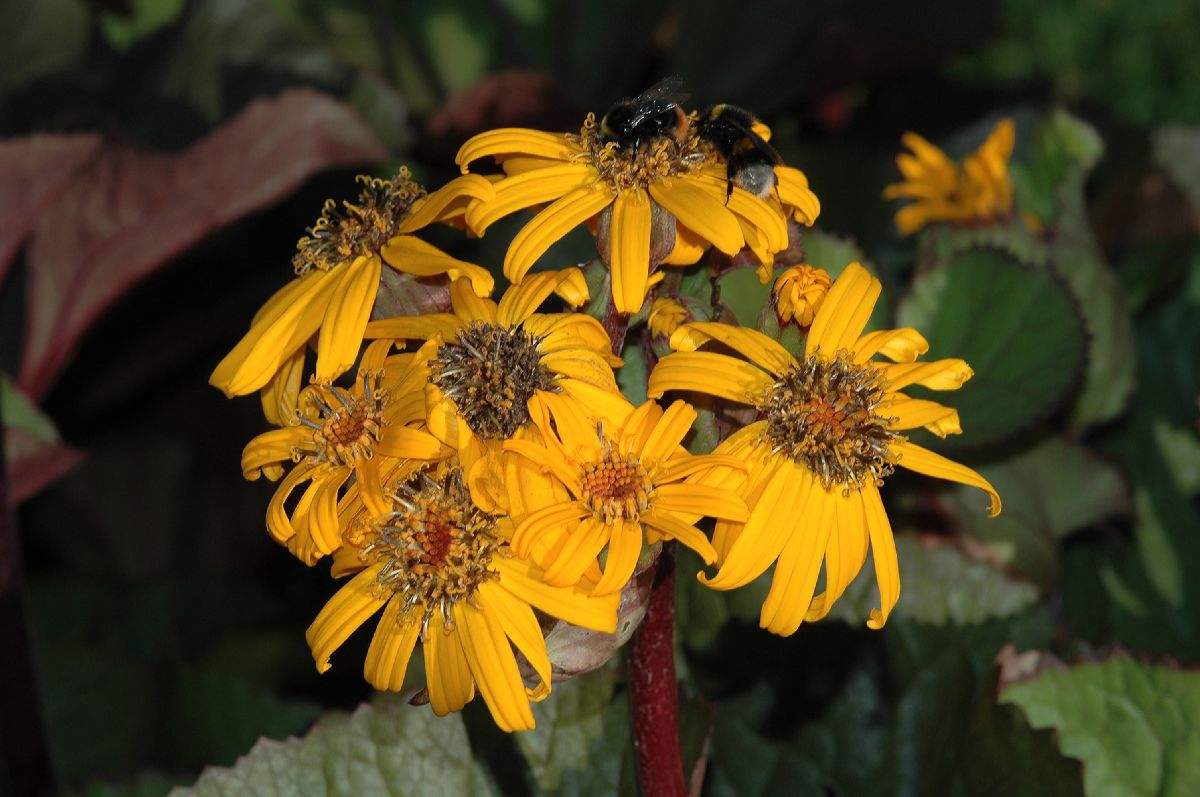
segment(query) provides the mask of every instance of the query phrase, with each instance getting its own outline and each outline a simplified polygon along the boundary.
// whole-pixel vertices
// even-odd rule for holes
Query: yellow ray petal
[[[856,341],[870,316],[881,290],[881,283],[858,263],[850,263],[834,283],[819,310],[807,337],[805,351],[807,356],[820,350],[825,357],[832,357],[840,350],[850,348]]]
[[[328,554],[341,546],[341,535],[337,512],[338,492],[351,473],[351,469],[347,467],[330,468],[320,481],[314,481],[312,489],[316,489],[308,516],[308,530],[317,550],[323,555]]]
[[[590,515],[589,511],[576,502],[572,501],[567,503],[551,505],[523,517],[516,527],[511,543],[514,554],[528,559],[532,548],[543,534],[564,530],[574,534],[580,518]]]
[[[596,184],[597,174],[593,168],[579,163],[562,163],[540,169],[522,172],[505,178],[494,184],[495,195],[492,200],[475,204],[467,212],[466,221],[470,229],[481,237],[494,222],[517,211],[554,201],[578,189],[586,189]]]
[[[494,582],[481,583],[477,594],[479,602],[493,611],[500,622],[504,633],[513,643],[538,675],[540,683],[535,688],[526,690],[527,696],[536,701],[540,701],[550,693],[551,687],[552,669],[541,628],[535,615],[529,604],[518,599],[510,592]]]
[[[891,390],[899,390],[912,384],[918,384],[934,390],[956,390],[972,377],[974,372],[964,360],[956,358],[951,358],[927,362],[905,363],[884,366],[882,370]]]
[[[782,214],[769,203],[740,187],[735,186],[728,196],[727,207],[736,215],[744,219],[755,229],[763,234],[764,240],[771,253],[778,252],[788,247],[788,236],[786,220]]]
[[[378,289],[382,264],[376,256],[365,256],[342,268],[343,274],[333,293],[322,322],[317,344],[316,380],[324,382],[331,381],[351,367],[357,358]]]
[[[794,208],[799,221],[810,227],[819,216],[821,208],[818,198],[809,188],[808,180],[804,174],[798,170],[790,167],[780,165],[775,167],[775,172],[777,179],[777,192],[781,202],[790,207]]]
[[[667,465],[659,467],[655,474],[656,483],[665,484],[699,474],[704,474],[716,468],[727,468],[740,472],[743,476],[738,482],[745,483],[744,475],[747,469],[746,464],[739,457],[722,454],[709,454],[676,458]],[[709,484],[708,479],[695,479],[692,483]]]
[[[573,282],[582,277],[582,272],[577,268],[569,268],[564,270],[540,272],[529,276],[520,284],[509,288],[499,302],[497,320],[502,326],[511,327],[520,324],[533,315],[545,300],[565,283]],[[586,282],[584,288],[586,292]]]
[[[797,365],[796,359],[779,342],[756,330],[744,327],[733,327],[726,324],[710,322],[692,322],[679,327],[671,337],[670,343],[673,350],[684,352],[695,351],[710,340],[718,341],[733,349],[775,375],[781,375]]]
[[[654,507],[659,511],[725,518],[736,521],[748,520],[749,514],[743,500],[734,492],[706,485],[686,484],[666,484],[657,486],[652,494],[651,500]]]
[[[380,462],[381,457],[373,457],[363,460],[356,464],[355,468],[356,480],[353,486],[358,492],[360,502],[371,516],[378,516],[390,511],[392,507],[391,499],[385,495],[383,485],[386,483],[381,475]],[[339,508],[339,528],[347,528],[343,518],[341,508]]]
[[[691,405],[681,400],[676,400],[662,413],[639,447],[643,461],[652,462],[665,462],[675,453],[697,417],[697,413]]]
[[[662,408],[652,400],[648,400],[636,408],[628,417],[623,425],[619,436],[618,447],[622,454],[639,456],[645,461],[657,459],[660,454],[657,452],[653,455],[645,451],[647,444],[664,415]],[[678,440],[673,444],[664,446],[661,456],[664,458],[674,453],[678,445]],[[684,435],[693,418],[687,417],[687,412],[682,412],[682,419],[685,423]],[[689,406],[685,402],[677,402]]]
[[[773,382],[768,374],[753,365],[726,355],[707,352],[683,352],[671,354],[659,361],[649,379],[648,395],[653,398],[661,397],[666,391],[675,390],[683,391],[691,390],[742,403],[751,403],[768,389]]]
[[[927,353],[929,345],[925,338],[917,331],[909,326],[903,328],[874,331],[863,336],[853,345],[853,361],[857,363],[865,363],[878,353],[896,362],[914,362],[918,356]]]
[[[364,677],[375,689],[386,691],[400,691],[403,687],[409,661],[413,652],[420,628],[419,612],[412,612],[404,616],[400,615],[404,603],[397,598],[389,601],[380,619],[366,656],[364,667]]]
[[[504,443],[503,447],[505,451],[512,451],[524,457],[546,472],[551,474],[565,485],[577,496],[580,490],[580,483],[576,471],[565,462],[561,452],[549,448],[542,444],[524,440],[509,440]],[[529,522],[529,518],[525,518],[522,522]]]
[[[544,392],[538,398],[548,407],[559,437],[563,444],[564,450],[583,459],[591,459],[598,455],[601,449],[596,420],[589,414],[590,408],[560,394]]]
[[[576,227],[598,213],[613,200],[612,191],[603,183],[571,190],[535,216],[514,238],[506,254],[503,266],[503,274],[513,283],[521,282],[529,270],[550,246]]]
[[[835,523],[835,502],[850,500],[817,486],[810,490],[809,504],[805,508],[806,521],[796,526],[783,548],[774,572],[770,590],[760,611],[760,627],[783,636],[789,636],[798,629],[810,605],[831,531]]]
[[[391,426],[384,429],[381,438],[376,444],[375,448],[381,455],[402,459],[419,459],[430,460],[439,458],[444,452],[439,440],[427,432],[400,426]]]
[[[717,553],[704,533],[692,525],[684,522],[677,517],[668,513],[660,512],[652,508],[641,514],[641,520],[647,525],[657,530],[667,537],[678,541],[699,554],[707,565],[711,565],[716,561]]]
[[[870,545],[880,598],[880,608],[871,610],[867,626],[876,630],[882,628],[900,595],[900,578],[896,550],[891,526],[875,484],[867,484],[861,491],[862,495],[866,526],[870,537]]]
[[[716,248],[728,255],[735,255],[744,246],[744,239],[736,218],[719,200],[713,198],[697,181],[684,178],[673,178],[654,181],[648,185],[651,197],[686,227],[712,243]]]
[[[447,313],[437,313],[418,316],[405,316],[368,322],[364,337],[368,339],[392,339],[396,340],[413,339],[424,340],[435,337],[451,340],[455,338],[463,322],[457,316]]]
[[[821,489],[806,470],[782,458],[774,458],[763,474],[759,494],[749,496],[750,514],[744,527],[730,546],[716,575],[711,580],[702,575],[700,580],[715,589],[728,590],[743,586],[759,576],[777,559],[785,543],[803,521],[803,512],[812,492]]]
[[[282,426],[295,422],[297,400],[301,387],[305,361],[306,349],[302,347],[282,365],[277,373],[263,389],[260,398],[266,420],[273,425]]]
[[[584,349],[571,350],[545,354],[539,359],[542,365],[552,371],[615,393],[619,391],[612,369],[600,354]]]
[[[709,243],[700,236],[677,222],[676,237],[675,242],[672,250],[662,262],[663,265],[691,265],[697,262],[708,249]]]
[[[312,478],[319,466],[304,464],[300,464],[291,470],[279,485],[268,505],[266,516],[266,523],[268,531],[275,542],[284,543],[295,534],[295,530],[288,516],[285,504],[290,495],[299,484]]]
[[[606,560],[601,578],[592,589],[593,595],[602,595],[620,591],[632,576],[642,549],[642,528],[638,522],[626,520],[612,524]]]
[[[295,448],[312,443],[313,430],[301,426],[291,426],[269,431],[253,438],[244,448],[241,459],[241,468],[245,479],[254,480],[258,478],[262,468],[270,464],[291,461]]]
[[[488,323],[495,323],[498,309],[496,303],[489,298],[477,294],[467,280],[457,279],[452,282],[450,288],[451,305],[455,315],[463,322],[476,321],[482,321]]]
[[[458,625],[452,630],[447,629],[440,612],[435,611],[429,618],[422,636],[428,693],[432,710],[440,716],[459,710],[474,697],[474,685],[471,669],[464,652]]]
[[[943,438],[948,434],[958,434],[962,432],[957,411],[932,401],[914,399],[898,394],[893,394],[894,398],[881,404],[878,411],[882,417],[890,417],[894,419],[888,428],[902,430],[924,427],[934,434]]]
[[[291,357],[319,329],[333,288],[341,277],[341,270],[335,269],[328,272],[302,277],[283,289],[270,300],[274,311],[259,316],[247,333],[215,368],[209,379],[210,384],[220,389],[229,397],[251,393],[267,384],[285,361]],[[287,303],[275,301],[281,294],[289,299]]]
[[[593,597],[579,587],[560,588],[547,584],[540,569],[530,561],[514,558],[498,557],[492,561],[500,577],[499,584],[521,600],[552,616],[581,627],[606,633],[614,633],[616,629],[619,594]]]
[[[861,569],[865,561],[868,544],[864,499],[861,491],[854,491],[847,501],[838,500],[834,502],[836,513],[835,523],[825,553],[826,590],[814,597],[805,616],[806,621],[811,622],[824,618]]]
[[[614,201],[609,234],[610,248],[610,268],[613,302],[618,313],[637,313],[645,302],[650,265],[649,261],[651,228],[651,204],[645,192],[639,188],[618,193]]]
[[[494,720],[502,730],[509,732],[533,729],[535,723],[511,646],[495,611],[484,601],[476,609],[463,601],[454,606],[454,617],[468,664]]]
[[[353,632],[382,607],[391,594],[381,596],[378,587],[378,574],[383,566],[381,562],[365,569],[342,587],[321,610],[306,632],[306,637],[314,658],[318,672],[326,672],[330,667],[330,656]]]
[[[555,586],[568,587],[579,583],[585,572],[596,560],[604,546],[608,544],[611,528],[602,522],[589,517],[583,519],[567,536],[560,550],[554,553],[546,563],[545,576],[547,583]]]
[[[468,174],[454,179],[441,188],[414,204],[411,212],[397,227],[397,232],[401,234],[411,233],[435,222],[442,221],[448,216],[462,211],[463,206],[475,201],[489,201],[495,198],[495,190],[491,181],[480,175]]]
[[[476,135],[467,141],[456,154],[455,162],[465,173],[470,163],[482,157],[512,154],[524,154],[561,161],[569,161],[580,151],[578,146],[570,144],[563,134],[545,132],[523,128],[499,128]]]
[[[454,258],[429,243],[410,235],[399,235],[388,240],[381,250],[382,257],[389,265],[398,271],[416,276],[433,276],[445,274],[452,280],[463,278],[468,279],[476,295],[482,297],[490,295],[494,285],[494,279],[489,271],[477,265]]]
[[[604,421],[606,425],[619,426],[633,409],[633,405],[621,394],[571,377],[558,380],[557,386],[572,399],[582,404],[592,416]]]
[[[892,443],[892,451],[899,457],[897,464],[907,469],[930,476],[976,487],[986,492],[990,496],[989,516],[994,517],[1000,513],[1002,506],[1001,499],[993,486],[978,473],[967,467],[905,440],[899,440]]]

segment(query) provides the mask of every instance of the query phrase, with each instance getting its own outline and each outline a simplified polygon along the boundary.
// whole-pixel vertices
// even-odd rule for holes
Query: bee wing
[[[683,91],[684,83],[683,78],[677,74],[663,78],[640,95],[637,100],[661,100],[675,104],[680,104],[690,99],[690,94]]]
[[[783,158],[770,143],[753,130],[752,126],[746,124],[734,114],[723,114],[722,118],[725,123],[737,129],[745,138],[749,140],[756,149],[770,157],[775,164],[783,164]]]

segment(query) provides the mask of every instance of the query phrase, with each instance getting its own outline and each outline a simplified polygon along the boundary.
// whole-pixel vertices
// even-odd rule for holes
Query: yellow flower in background
[[[776,279],[773,288],[776,312],[781,324],[785,324],[793,320],[799,327],[807,327],[812,324],[815,316],[832,284],[832,280],[826,271],[807,264],[790,267]]]
[[[579,268],[560,271],[534,273],[519,286],[511,287],[498,303],[476,295],[467,279],[458,279],[450,286],[453,312],[403,317],[370,322],[365,333],[370,338],[398,340],[424,339],[428,342],[415,354],[413,380],[424,389],[428,430],[450,447],[465,453],[472,462],[483,455],[485,447],[536,429],[534,421],[546,412],[547,398],[554,395],[585,408],[594,417],[624,416],[628,402],[621,396],[611,368],[622,361],[611,353],[609,336],[597,320],[582,313],[537,313],[539,306],[556,291],[574,305],[587,299],[586,286]]]
[[[319,672],[328,671],[331,656],[366,620],[383,610],[365,658],[364,677],[375,689],[401,690],[417,640],[422,642],[429,702],[439,716],[461,709],[479,689],[497,725],[505,731],[529,730],[535,725],[529,701],[543,699],[551,690],[551,665],[534,607],[552,616],[594,631],[614,633],[620,596],[590,597],[585,589],[547,586],[536,566],[510,555],[505,540],[509,521],[484,512],[472,502],[460,465],[452,459],[398,487],[386,511],[361,528],[335,558],[335,576],[357,573],[322,609],[306,633]],[[538,685],[528,689],[521,678],[513,645],[537,674]]]
[[[689,310],[675,299],[660,297],[654,300],[648,318],[647,325],[652,335],[657,336],[669,337],[679,325],[687,320],[691,315]]]
[[[892,532],[878,488],[897,465],[919,473],[979,487],[991,496],[990,515],[1000,513],[1000,498],[990,484],[976,472],[908,441],[902,431],[923,427],[940,436],[961,432],[956,411],[931,401],[911,398],[898,391],[915,383],[934,390],[958,389],[973,373],[962,359],[916,362],[929,345],[916,330],[905,328],[861,334],[881,291],[880,282],[853,262],[833,284],[808,333],[803,359],[798,359],[772,339],[756,331],[713,323],[691,323],[677,330],[670,343],[676,351],[662,359],[648,380],[652,398],[673,390],[693,390],[756,408],[759,419],[731,435],[713,452],[739,458],[749,470],[744,494],[751,512],[746,522],[718,520],[713,537],[719,568],[715,576],[701,579],[714,589],[729,590],[749,583],[776,563],[771,587],[760,614],[760,626],[780,635],[793,634],[802,622],[823,618],[859,571],[871,546],[881,605],[871,612],[869,627],[881,628],[899,597],[900,580]],[[697,349],[711,340],[732,349],[747,359]],[[824,561],[825,591],[813,597]],[[874,361],[876,354],[893,362]]]
[[[775,253],[787,247],[787,228],[782,212],[741,188],[728,195],[722,166],[719,181],[702,173],[701,166],[709,156],[693,131],[679,137],[664,136],[638,148],[625,148],[600,136],[594,115],[589,115],[578,135],[549,133],[517,128],[497,129],[472,137],[460,150],[455,160],[465,172],[472,162],[491,155],[503,166],[507,175],[495,183],[495,197],[470,204],[466,214],[467,226],[480,236],[495,221],[516,211],[549,203],[513,239],[502,266],[507,279],[518,284],[546,249],[569,232],[605,212],[613,302],[620,313],[635,313],[643,307],[651,272],[667,255],[651,260],[654,207],[660,208],[676,220],[676,235],[693,243],[685,250],[698,256],[709,243],[729,256],[736,254],[749,242]],[[670,263],[688,262],[683,253],[676,253]]]
[[[904,235],[913,234],[932,222],[948,222],[962,224],[985,222],[1008,216],[1013,211],[1013,190],[1007,167],[1015,143],[1015,128],[1012,118],[1003,118],[994,128],[978,150],[966,158],[960,167],[938,148],[916,133],[906,133],[901,139],[912,154],[902,153],[895,160],[905,180],[885,187],[884,199],[907,198],[915,200],[897,211],[895,222]]]
[[[384,485],[425,461],[438,459],[449,453],[437,438],[414,426],[413,401],[403,395],[413,355],[401,355],[388,364],[381,360],[386,349],[378,346],[365,357],[358,381],[352,389],[320,384],[310,386],[299,394],[299,409],[292,424],[257,436],[245,447],[242,457],[243,476],[252,481],[263,475],[274,481],[283,477],[267,509],[267,528],[272,537],[308,564],[339,548],[344,527],[338,515],[339,496],[352,476],[355,499],[375,515],[388,507]],[[306,482],[307,487],[291,511],[286,506],[293,491]],[[285,463],[295,463],[285,477]]]
[[[652,401],[647,401],[619,424],[592,423],[581,411],[567,407],[555,415],[556,433],[546,433],[544,444],[512,440],[504,447],[528,459],[566,488],[570,495],[520,518],[512,541],[513,551],[544,566],[546,583],[566,587],[578,583],[595,563],[602,550],[608,549],[603,574],[592,590],[595,595],[619,591],[630,580],[642,550],[643,532],[648,543],[672,538],[697,552],[710,565],[716,555],[707,537],[693,525],[702,515],[744,522],[747,516],[745,502],[731,489],[684,482],[685,478],[707,471],[716,465],[739,468],[738,459],[716,455],[691,456],[680,444],[697,416],[694,408],[678,400],[665,411]],[[522,491],[525,485],[511,484],[509,490]]]
[[[375,302],[383,263],[403,272],[420,276],[445,275],[469,278],[480,296],[490,293],[494,281],[485,269],[456,259],[407,233],[438,220],[460,218],[467,203],[493,196],[490,181],[473,175],[457,179],[430,195],[411,180],[405,168],[392,180],[359,177],[363,187],[356,203],[344,202],[341,209],[330,199],[307,236],[299,241],[293,263],[297,277],[271,297],[253,319],[250,330],[210,375],[210,383],[232,397],[267,388],[263,406],[269,420],[280,423],[289,419],[288,400],[294,395],[308,342],[316,334],[315,380],[328,383],[349,369],[357,359],[365,328]]]

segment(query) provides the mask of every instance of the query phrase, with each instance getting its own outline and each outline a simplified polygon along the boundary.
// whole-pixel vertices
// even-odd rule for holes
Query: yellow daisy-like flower
[[[364,676],[376,689],[397,691],[403,687],[407,667],[418,639],[422,642],[429,702],[439,716],[461,709],[479,689],[497,725],[507,732],[532,729],[535,725],[529,701],[543,699],[551,690],[551,667],[541,629],[532,607],[581,627],[612,634],[616,630],[618,595],[591,598],[584,589],[547,586],[536,566],[510,555],[506,541],[511,522],[482,511],[472,500],[460,465],[452,459],[398,487],[385,510],[357,531],[335,558],[335,576],[357,573],[322,609],[306,633],[319,672],[329,670],[331,655],[367,620],[383,609],[365,659]],[[514,645],[538,676],[537,686],[527,689],[518,669]]]
[[[667,135],[634,150],[601,138],[594,115],[589,115],[578,135],[549,133],[519,128],[498,129],[475,136],[461,148],[455,160],[465,172],[471,162],[490,156],[500,162],[508,175],[495,183],[495,197],[470,204],[466,214],[467,225],[480,236],[493,222],[516,211],[549,203],[514,238],[504,261],[504,275],[519,284],[536,261],[557,240],[576,227],[601,216],[615,308],[622,313],[635,313],[643,306],[651,273],[661,262],[694,262],[707,243],[732,256],[749,242],[774,252],[787,247],[786,219],[774,206],[739,188],[727,195],[725,179],[718,185],[700,170],[709,153],[692,131],[681,140]],[[665,211],[675,230],[666,240],[653,241],[654,217]],[[678,242],[678,238],[689,242],[680,252]],[[695,250],[696,259],[686,259]]]
[[[657,336],[669,337],[679,325],[687,320],[691,315],[689,310],[675,299],[660,297],[654,300],[648,318],[647,325],[652,335]]]
[[[956,410],[898,392],[914,383],[936,390],[958,389],[973,373],[962,359],[916,362],[929,344],[911,327],[861,334],[881,291],[880,282],[855,262],[835,281],[808,333],[803,359],[798,359],[772,339],[753,330],[714,323],[692,323],[679,328],[670,341],[676,351],[661,360],[649,380],[649,395],[656,397],[669,390],[693,390],[757,408],[759,418],[721,443],[714,452],[737,457],[749,468],[745,496],[751,512],[746,522],[717,521],[713,539],[720,568],[714,577],[701,579],[715,589],[726,590],[745,585],[776,563],[771,588],[760,614],[760,625],[777,634],[790,635],[804,622],[824,617],[863,565],[870,544],[882,604],[870,613],[869,627],[881,628],[899,596],[900,580],[892,532],[878,488],[897,465],[921,473],[978,487],[991,495],[991,515],[1000,513],[1000,497],[977,472],[910,442],[901,432],[921,426],[940,436],[961,431]],[[719,342],[750,360],[697,349],[709,341]],[[813,597],[823,561],[826,590]],[[874,361],[876,354],[893,362]]]
[[[775,280],[773,293],[777,315],[781,324],[786,324],[793,321],[800,327],[809,327],[813,320],[832,284],[832,280],[826,271],[807,264],[790,267]]]
[[[412,380],[423,385],[428,430],[449,446],[467,455],[471,462],[483,456],[484,450],[521,433],[537,431],[533,420],[544,414],[548,396],[560,396],[585,408],[594,417],[623,416],[627,405],[618,388],[611,368],[622,361],[611,354],[609,337],[599,322],[583,313],[540,314],[535,311],[553,291],[566,295],[570,304],[586,299],[586,284],[578,268],[555,272],[541,272],[530,276],[522,285],[511,287],[498,303],[475,295],[466,279],[455,280],[450,289],[453,312],[371,321],[365,333],[370,338],[428,341],[416,354]]]
[[[419,391],[415,402],[404,394],[413,355],[401,355],[388,365],[381,361],[385,348],[376,347],[365,356],[358,383],[351,389],[319,384],[308,387],[299,396],[299,410],[292,425],[261,434],[248,443],[242,454],[242,474],[251,481],[263,475],[272,480],[283,478],[268,507],[266,523],[269,534],[308,564],[339,548],[344,525],[339,518],[339,496],[352,475],[354,496],[373,514],[383,513],[388,505],[383,486],[424,461],[435,460],[450,453],[436,437],[411,425],[422,418]],[[292,510],[286,508],[292,492],[305,483],[309,484]],[[285,477],[284,463],[295,463]]]
[[[984,143],[959,166],[934,145],[915,133],[906,133],[901,139],[913,154],[902,153],[895,159],[905,181],[887,186],[882,194],[885,199],[908,198],[915,200],[897,211],[895,222],[904,235],[913,234],[932,222],[948,222],[962,224],[985,222],[1008,216],[1013,211],[1013,187],[1006,167],[1014,148],[1015,128],[1011,117],[999,121]]]
[[[480,296],[490,293],[494,281],[486,269],[457,259],[408,234],[435,221],[460,219],[468,202],[489,198],[494,194],[489,180],[473,175],[457,179],[428,196],[403,168],[392,181],[360,177],[363,188],[356,203],[345,202],[341,209],[330,199],[308,235],[299,241],[293,262],[297,277],[272,296],[256,315],[247,334],[218,365],[208,381],[231,397],[267,388],[263,403],[269,420],[280,423],[289,419],[288,399],[294,397],[307,343],[316,334],[315,380],[329,382],[348,370],[357,358],[364,331],[375,302],[383,263],[403,272],[420,276],[444,275],[469,278]]]
[[[674,539],[694,550],[710,565],[717,555],[706,536],[692,524],[703,515],[744,523],[747,516],[746,504],[736,492],[722,487],[684,483],[684,479],[719,466],[741,468],[739,460],[717,454],[693,456],[680,444],[697,416],[693,407],[678,400],[665,411],[649,400],[616,426],[591,423],[582,413],[566,407],[555,415],[556,433],[546,433],[544,445],[523,441],[509,441],[504,447],[527,458],[565,487],[570,495],[519,519],[512,545],[518,556],[529,557],[545,567],[545,580],[550,584],[567,587],[578,583],[607,545],[607,558],[602,576],[593,588],[594,595],[619,591],[630,580],[642,550],[643,531],[649,544],[662,539]],[[525,486],[514,483],[508,489],[521,491]]]

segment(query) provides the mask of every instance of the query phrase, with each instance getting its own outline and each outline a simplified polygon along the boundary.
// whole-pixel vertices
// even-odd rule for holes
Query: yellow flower
[[[959,166],[934,145],[915,133],[906,133],[901,139],[913,154],[902,153],[895,159],[905,181],[885,187],[884,199],[909,198],[915,200],[896,213],[895,222],[904,235],[915,233],[931,222],[948,222],[960,224],[987,222],[1009,215],[1013,209],[1013,191],[1007,168],[1014,147],[1015,129],[1011,117],[999,121],[984,143]]]
[[[684,306],[673,299],[662,297],[655,299],[651,308],[647,324],[652,335],[669,337],[679,325],[690,317],[690,311]]]
[[[413,379],[424,386],[428,431],[475,462],[486,448],[527,431],[536,433],[535,419],[564,401],[586,407],[593,417],[622,416],[628,403],[620,394],[611,367],[622,362],[611,354],[609,337],[599,322],[583,313],[541,314],[534,312],[552,292],[564,293],[573,304],[586,299],[586,285],[578,268],[554,272],[540,272],[508,290],[498,303],[475,295],[467,279],[456,280],[451,286],[452,313],[402,317],[371,322],[366,331],[367,337],[394,340],[423,339],[427,341],[416,354]]]
[[[512,543],[514,552],[545,566],[545,580],[551,585],[570,586],[580,582],[606,545],[608,553],[602,577],[593,588],[594,595],[619,591],[631,578],[642,549],[643,530],[649,544],[662,539],[674,539],[694,550],[710,565],[716,554],[706,536],[693,525],[702,515],[742,522],[747,518],[745,502],[730,489],[681,482],[687,477],[710,470],[714,465],[741,467],[737,459],[715,455],[691,456],[680,444],[697,416],[694,408],[678,400],[665,411],[649,400],[620,423],[609,427],[591,422],[579,411],[568,410],[555,415],[556,433],[547,432],[544,445],[512,440],[504,448],[526,457],[566,488],[570,494],[519,519]],[[522,491],[525,485],[512,484],[509,490]]]
[[[615,633],[618,596],[590,597],[584,589],[548,586],[535,566],[511,556],[505,541],[510,522],[481,511],[472,501],[459,464],[452,459],[398,487],[386,510],[359,530],[335,558],[335,576],[357,573],[323,608],[306,633],[319,672],[329,670],[331,654],[360,626],[383,608],[364,663],[364,678],[378,690],[400,690],[418,638],[422,643],[430,706],[439,716],[460,709],[473,698],[477,686],[498,726],[506,731],[529,730],[535,725],[529,702],[543,699],[551,690],[551,669],[544,638],[533,607],[570,623],[601,632]],[[537,674],[538,685],[528,689],[521,679],[513,645]]]
[[[794,320],[799,327],[809,327],[833,282],[826,271],[807,264],[790,267],[776,279],[773,290],[777,315],[782,325]]]
[[[720,570],[704,582],[722,591],[746,585],[777,561],[770,591],[760,613],[760,625],[777,634],[789,635],[803,622],[823,618],[861,568],[870,544],[880,594],[881,608],[872,610],[868,626],[881,628],[899,596],[900,581],[892,532],[878,488],[897,465],[913,471],[978,487],[991,495],[990,514],[1000,512],[1000,499],[990,484],[976,472],[908,441],[901,432],[921,426],[940,436],[961,432],[956,410],[898,392],[913,383],[935,390],[958,389],[973,373],[962,359],[915,362],[929,347],[921,335],[909,327],[861,334],[880,293],[880,282],[855,262],[834,283],[808,332],[803,359],[798,359],[772,339],[756,331],[709,322],[684,325],[671,338],[675,352],[662,359],[649,379],[649,395],[660,396],[667,390],[693,390],[756,408],[759,418],[721,443],[714,452],[737,457],[749,468],[745,496],[751,512],[746,523],[718,520],[713,538]],[[749,359],[696,350],[709,341],[718,342]],[[825,592],[812,597],[825,560]],[[880,354],[893,363],[872,360]]]
[[[404,394],[413,355],[395,356],[389,364],[381,360],[386,347],[377,346],[365,356],[357,384],[351,390],[317,383],[299,393],[299,409],[291,425],[258,435],[245,447],[242,457],[243,476],[252,481],[263,475],[274,481],[284,477],[268,507],[266,522],[269,534],[308,564],[339,548],[345,526],[339,515],[339,496],[345,489],[372,513],[379,514],[387,507],[384,485],[420,464],[419,460],[435,460],[449,453],[438,439],[410,424],[424,418],[412,411],[422,409],[419,391],[415,402]],[[308,486],[291,511],[285,506],[295,489],[306,482]],[[294,463],[286,477],[283,463]],[[353,487],[345,488],[353,474]]]
[[[465,172],[471,162],[490,155],[500,162],[508,175],[495,183],[495,197],[472,203],[465,214],[468,226],[479,236],[495,221],[518,210],[551,203],[531,220],[512,241],[503,265],[505,277],[518,284],[536,261],[556,241],[576,227],[600,216],[614,304],[619,313],[634,313],[642,308],[652,270],[667,259],[681,237],[691,242],[684,253],[672,254],[670,263],[682,263],[706,242],[732,256],[748,243],[760,251],[777,252],[787,247],[786,219],[777,207],[738,187],[727,195],[724,167],[711,174],[702,171],[702,165],[711,155],[692,130],[680,141],[666,135],[635,151],[601,139],[593,114],[588,116],[579,135],[555,134],[517,128],[498,129],[475,136],[462,147],[455,160]],[[669,237],[651,234],[665,228],[652,220],[665,210]]]
[[[327,383],[348,370],[357,358],[363,334],[376,298],[383,262],[400,271],[421,276],[444,274],[469,277],[480,296],[491,292],[493,281],[486,269],[455,259],[408,233],[435,221],[461,217],[467,202],[492,196],[491,182],[475,175],[457,179],[430,195],[410,180],[405,168],[392,180],[358,178],[364,186],[356,204],[346,202],[341,209],[330,199],[308,235],[299,241],[293,262],[297,277],[268,300],[253,320],[249,331],[218,365],[208,380],[229,396],[244,395],[266,387],[271,396],[264,395],[264,409],[269,420],[277,423],[288,419],[287,399],[294,396],[295,377],[302,368],[305,348],[312,336],[317,335],[315,379]]]

